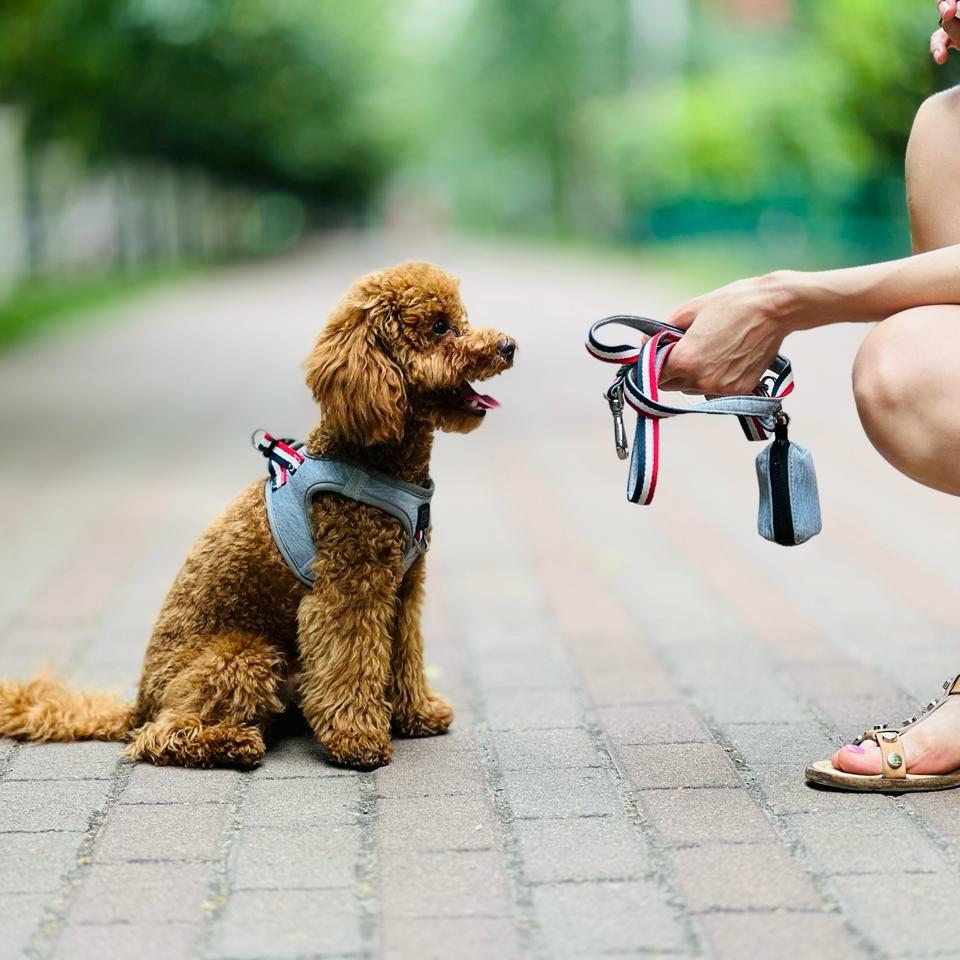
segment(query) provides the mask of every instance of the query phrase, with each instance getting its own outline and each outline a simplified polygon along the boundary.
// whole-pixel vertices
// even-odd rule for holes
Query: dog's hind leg
[[[392,706],[392,726],[400,736],[415,737],[433,736],[445,732],[453,720],[453,710],[444,699],[430,690],[424,671],[421,618],[425,573],[425,558],[421,556],[408,571],[398,594],[398,611],[392,635],[390,698]]]
[[[148,721],[133,732],[133,741],[127,749],[128,756],[160,765],[177,765],[189,767],[252,766],[261,760],[265,751],[262,724],[272,714],[283,713],[284,705],[279,696],[285,665],[283,654],[261,638],[245,634],[222,634],[205,641],[200,652],[187,659],[163,688],[159,698],[159,707]],[[148,660],[148,672],[169,673],[170,665],[159,668]]]

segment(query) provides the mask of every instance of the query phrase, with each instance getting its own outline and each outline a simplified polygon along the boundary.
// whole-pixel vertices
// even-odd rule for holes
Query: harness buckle
[[[614,436],[617,455],[620,460],[628,459],[629,451],[626,436],[626,431],[623,416],[624,403],[623,396],[623,385],[621,381],[613,385],[604,395],[609,405],[614,425]]]

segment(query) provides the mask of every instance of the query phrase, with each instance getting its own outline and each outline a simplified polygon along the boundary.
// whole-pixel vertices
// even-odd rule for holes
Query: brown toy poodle
[[[294,698],[330,761],[367,768],[389,762],[392,730],[403,737],[444,733],[453,719],[451,707],[430,689],[424,674],[420,620],[425,574],[422,554],[405,570],[406,533],[399,520],[380,509],[333,493],[318,494],[309,513],[316,550],[311,588],[294,575],[275,544],[267,516],[265,482],[260,478],[239,495],[193,546],[163,605],[148,647],[135,705],[105,694],[78,692],[44,678],[25,683],[0,681],[0,735],[32,740],[129,740],[128,755],[155,763],[199,767],[255,764],[264,756],[264,726]],[[412,263],[361,277],[334,311],[306,361],[307,382],[324,414],[305,445],[309,456],[345,461],[412,484],[427,485],[434,430],[470,433],[497,402],[474,392],[469,381],[487,379],[512,366],[515,342],[498,331],[470,329],[456,279],[430,264]]]

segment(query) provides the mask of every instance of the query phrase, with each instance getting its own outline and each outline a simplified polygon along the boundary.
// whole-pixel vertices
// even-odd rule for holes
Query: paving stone
[[[776,835],[767,817],[747,792],[741,789],[717,788],[645,791],[639,796],[643,814],[658,834],[658,843],[668,846],[713,843],[776,841]]]
[[[651,882],[600,882],[596,883],[547,885],[537,887],[531,892],[539,927],[538,938],[544,944],[546,955],[557,960],[579,960],[586,956],[604,953],[628,955],[640,947],[646,953],[680,950],[685,946],[682,929],[665,902],[661,891]]]
[[[839,745],[828,738],[817,724],[810,723],[788,724],[729,724],[723,730],[737,751],[751,766],[769,763],[795,763],[801,767],[813,761],[831,756]]]
[[[529,690],[521,692],[514,691],[491,693],[486,696],[485,709],[488,726],[493,730],[524,729],[576,728],[582,725],[582,708],[579,697],[574,690],[560,689],[556,690]]]
[[[956,939],[956,905],[960,900],[960,879],[953,873],[920,874],[916,873],[888,873],[883,875],[837,876],[830,882],[840,898],[842,907],[856,928],[881,949],[884,956],[920,957],[928,954],[950,954]]]
[[[744,913],[707,915],[699,919],[716,960],[768,960],[773,957],[789,956],[790,960],[857,960],[871,955],[862,952],[836,915],[805,913]]]
[[[697,685],[697,702],[713,720],[721,724],[736,723],[802,723],[810,721],[810,715],[794,697],[789,687],[773,680],[768,672],[764,672],[757,676],[736,675],[721,679],[713,678]]]
[[[946,836],[960,836],[960,800],[954,791],[943,791],[915,794],[901,800],[900,804],[915,811],[940,834]]]
[[[486,780],[479,756],[466,751],[434,751],[432,755],[406,750],[402,753],[397,749],[390,764],[377,770],[374,774],[377,794],[382,797],[407,797],[467,793],[482,793],[486,791]]]
[[[417,738],[393,738],[394,759],[429,761],[437,756],[452,753],[475,753],[477,749],[477,731],[470,725],[455,721],[454,725],[445,733],[437,736]]]
[[[945,869],[946,865],[939,851],[905,812],[881,799],[879,804],[848,810],[840,808],[792,817],[789,826],[798,836],[823,873],[836,874],[878,872],[897,872],[908,867],[912,871],[937,871]]]
[[[453,956],[460,960],[522,960],[523,956],[513,921],[509,919],[481,917],[448,919],[420,917],[415,919],[392,918],[387,917],[381,937],[383,960],[450,960]]]
[[[156,921],[158,905],[162,904],[163,919],[167,922],[198,923],[203,917],[203,904],[208,892],[212,876],[212,865],[168,862],[145,863],[95,864],[81,883],[74,902],[68,913],[68,922],[75,924],[107,924],[118,923],[149,924]]]
[[[247,826],[296,828],[335,824],[358,823],[360,794],[357,779],[349,778],[318,778],[263,780],[254,781],[245,798],[241,810],[241,822]]]
[[[94,860],[105,863],[135,860],[184,860],[197,861],[219,859],[228,808],[219,804],[165,804],[155,805],[133,804],[128,806],[119,805],[111,811],[96,847]]]
[[[85,831],[94,812],[104,806],[109,784],[103,781],[4,781],[0,785],[0,833],[12,831]]]
[[[676,700],[678,695],[677,687],[664,673],[643,668],[625,669],[615,663],[605,663],[584,671],[581,676],[581,681],[591,700],[598,707],[603,707],[637,703],[647,701],[661,701]]]
[[[60,780],[83,779],[110,779],[114,773],[123,748],[123,744],[95,742],[76,743],[25,744],[16,754],[7,773],[6,780]]]
[[[108,957],[126,960],[188,960],[192,955],[193,945],[199,935],[200,927],[192,924],[85,924],[67,926],[59,937],[53,954],[54,960],[103,960]]]
[[[602,708],[598,712],[599,719],[607,734],[615,741],[626,744],[646,744],[700,742],[712,742],[712,738],[694,711],[683,703],[649,704],[633,704]]]
[[[269,745],[263,761],[253,772],[253,777],[266,779],[300,777],[355,777],[356,773],[328,764],[321,756],[318,745],[312,737],[306,735],[281,740]]]
[[[623,812],[624,806],[616,783],[610,772],[603,768],[596,767],[584,769],[539,770],[502,770],[502,785],[513,817],[518,819],[619,814]]]
[[[838,737],[855,738],[877,723],[886,722],[895,725],[914,713],[920,703],[913,703],[906,697],[894,694],[876,696],[858,697],[847,695],[839,697],[818,697],[816,705],[820,713],[826,717],[838,732]]]
[[[511,911],[502,860],[498,851],[458,851],[437,853],[384,854],[381,859],[380,899],[382,915],[394,917],[436,917],[509,916]]]
[[[572,669],[564,653],[559,648],[537,643],[515,646],[509,656],[478,657],[475,668],[474,679],[483,691],[515,690],[517,696],[523,696],[528,690],[541,689],[569,689],[574,683]]]
[[[626,746],[617,749],[624,768],[636,790],[679,788],[684,787],[739,787],[741,782],[727,753],[717,744],[695,744]]]
[[[34,932],[41,923],[49,896],[25,893],[7,894],[0,894],[0,955],[6,960],[26,956],[23,952],[28,945]]]
[[[59,890],[62,879],[67,872],[76,866],[77,852],[84,837],[82,833],[49,832],[45,833],[18,833],[0,834],[0,893],[28,893]]]
[[[139,763],[134,768],[120,799],[120,804],[143,804],[224,803],[228,801],[235,790],[240,777],[239,772],[234,770],[203,770],[174,767],[160,767],[145,763]]]
[[[649,869],[649,861],[645,846],[633,824],[621,817],[586,817],[565,819],[530,820],[515,822],[510,831],[520,847],[525,879],[533,884],[570,880],[632,879],[644,875]]]
[[[378,803],[378,821],[381,849],[398,852],[406,851],[473,850],[489,849],[499,844],[499,835],[488,798],[466,795],[454,796],[410,798],[383,798]]]
[[[327,827],[296,830],[283,829],[247,828],[241,832],[231,853],[229,870],[235,889],[313,888],[344,887],[355,883],[355,868],[359,851],[359,828],[332,824]]]
[[[209,948],[203,955],[210,960],[280,960],[284,958],[322,957],[359,954],[362,949],[360,904],[351,890],[318,890],[239,891],[233,894],[214,925]]]
[[[561,729],[557,730],[511,731],[492,732],[491,737],[500,767],[505,770],[577,768],[600,766],[601,762],[596,749],[588,733],[581,729]]]
[[[833,791],[818,788],[807,783],[803,775],[803,768],[796,764],[781,764],[750,767],[742,772],[743,781],[749,785],[755,785],[762,791],[764,798],[774,813],[785,814],[814,812],[824,808],[829,809],[841,795]],[[849,793],[841,796],[860,804],[866,796]]]
[[[771,843],[736,845],[711,845],[676,850],[671,855],[675,883],[691,911],[753,909],[823,909],[823,904],[807,876],[782,847]]]

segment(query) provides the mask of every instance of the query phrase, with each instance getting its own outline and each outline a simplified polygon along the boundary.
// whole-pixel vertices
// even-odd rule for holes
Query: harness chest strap
[[[312,457],[293,441],[276,441],[264,431],[258,431],[253,438],[254,446],[274,464],[278,456],[283,460],[265,484],[265,499],[270,528],[279,551],[294,574],[306,585],[312,585],[314,578],[312,567],[316,552],[310,517],[311,502],[318,493],[329,492],[381,510],[399,521],[408,540],[403,562],[405,572],[429,547],[430,504],[435,488],[432,480],[427,487],[410,484],[343,461]]]

